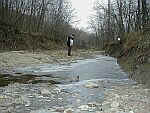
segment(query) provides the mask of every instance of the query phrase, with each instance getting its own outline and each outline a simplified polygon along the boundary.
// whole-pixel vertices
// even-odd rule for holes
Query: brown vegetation
[[[48,49],[52,47],[56,47],[56,46],[52,44],[56,43],[57,44],[65,41],[66,40],[66,36],[73,30],[72,26],[70,25],[73,21],[74,11],[71,6],[70,2],[66,0],[50,0],[52,1],[46,0],[1,0],[0,3],[0,49],[2,50],[23,49],[32,49],[41,48]]]
[[[139,39],[140,41],[140,37],[134,38],[131,37],[134,37],[139,33],[141,32],[146,33],[150,31],[150,23],[149,25],[150,19],[150,2],[147,0],[108,0],[108,5],[103,4],[99,2],[96,2],[94,9],[96,13],[96,15],[93,15],[91,18],[89,23],[91,28],[94,30],[96,37],[96,38],[100,39],[96,41],[100,42],[98,43],[104,46],[102,47],[105,48],[105,45],[113,45],[110,43],[116,43],[118,37],[119,38],[120,38],[122,44],[126,46],[130,46],[125,48],[136,48],[131,46],[137,45],[135,44]],[[127,40],[131,40],[132,41],[127,41]],[[133,38],[132,39],[128,39],[131,38]],[[134,36],[129,36],[132,35]],[[122,43],[127,43],[125,44]]]

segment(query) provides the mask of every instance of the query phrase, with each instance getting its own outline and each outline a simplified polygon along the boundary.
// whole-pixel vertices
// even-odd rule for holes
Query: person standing
[[[68,56],[71,56],[71,51],[73,44],[73,42],[75,34],[73,34],[69,36],[68,35],[67,40],[68,52]]]

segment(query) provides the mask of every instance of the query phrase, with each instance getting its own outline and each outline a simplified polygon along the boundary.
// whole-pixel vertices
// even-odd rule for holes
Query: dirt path
[[[49,63],[47,64],[56,63],[63,63],[70,62],[76,59],[82,59],[84,57],[88,57],[93,55],[97,52],[92,51],[88,51],[84,50],[73,51],[73,55],[70,57],[67,56],[67,51],[63,50],[57,50],[59,51],[54,50],[56,51],[44,51],[36,52],[32,53],[34,52],[22,51],[18,51],[2,52],[0,54],[0,66],[1,68],[8,67],[27,67],[32,65],[33,66],[35,65]]]

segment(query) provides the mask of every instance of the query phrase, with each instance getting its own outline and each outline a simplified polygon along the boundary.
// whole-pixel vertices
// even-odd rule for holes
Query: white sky
[[[72,4],[72,7],[75,8],[75,9],[77,13],[77,20],[80,20],[80,22],[75,24],[74,26],[77,27],[84,29],[86,29],[88,26],[88,19],[91,14],[92,14],[93,10],[94,1],[97,1],[95,0],[71,0]],[[102,1],[108,1],[106,0],[99,0]]]

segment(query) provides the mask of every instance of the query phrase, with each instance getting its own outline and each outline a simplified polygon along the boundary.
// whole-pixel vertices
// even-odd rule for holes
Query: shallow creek
[[[93,58],[75,61],[67,64],[58,65],[52,64],[45,64],[39,65],[32,67],[17,68],[10,71],[5,71],[1,74],[3,82],[8,82],[2,84],[0,88],[0,109],[1,113],[65,113],[65,110],[68,109],[68,111],[76,113],[85,113],[101,111],[109,106],[102,106],[102,104],[105,100],[105,96],[104,94],[107,90],[111,90],[114,86],[118,86],[125,85],[129,87],[136,83],[128,79],[127,75],[120,67],[117,63],[116,59],[111,57],[100,55],[98,55]]]

